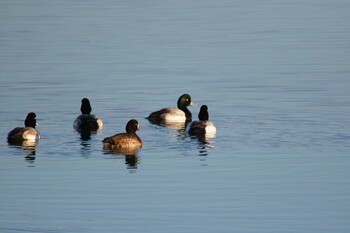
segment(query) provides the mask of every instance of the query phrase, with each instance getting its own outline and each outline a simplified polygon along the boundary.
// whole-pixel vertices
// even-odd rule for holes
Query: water
[[[349,17],[350,3],[346,1],[227,1],[58,1],[1,1],[0,6],[0,115],[2,120],[0,126],[0,232],[350,232],[350,203],[350,147],[350,87],[349,70],[350,38]],[[184,132],[152,125],[145,118],[149,113],[162,107],[175,106],[178,96],[187,92],[198,105],[208,104],[211,119],[217,127],[217,135],[206,144],[188,136]],[[132,118],[138,119],[142,129],[139,133],[144,145],[134,158],[109,154],[102,150],[102,139],[124,130],[126,122]],[[36,112],[42,139],[35,149],[11,146],[6,143],[7,132],[21,124],[29,111]],[[93,113],[102,118],[105,126],[102,131],[91,135],[91,140],[83,141],[71,125],[79,113],[80,99],[87,96],[92,103]],[[200,107],[190,108],[195,119]]]

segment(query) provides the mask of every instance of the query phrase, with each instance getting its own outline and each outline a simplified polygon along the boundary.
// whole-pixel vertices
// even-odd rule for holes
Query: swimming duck
[[[26,140],[30,140],[35,141],[40,139],[40,135],[38,131],[35,129],[36,125],[36,115],[34,112],[30,112],[27,116],[24,123],[26,127],[17,127],[10,131],[8,134],[7,138],[9,143],[17,143],[22,142]]]
[[[101,119],[92,114],[90,114],[92,110],[89,99],[85,98],[84,97],[81,101],[81,107],[80,109],[82,114],[78,116],[74,122],[73,127],[77,130],[81,130],[85,129],[95,131],[99,129],[102,129],[103,125],[103,123]]]
[[[192,115],[190,111],[189,111],[187,107],[189,106],[193,106],[193,104],[191,100],[191,96],[188,94],[184,94],[179,97],[179,98],[177,102],[177,108],[164,108],[160,110],[151,113],[146,119],[153,123],[170,122],[187,122],[192,120]]]
[[[131,119],[127,124],[125,130],[126,128],[126,133],[119,133],[109,137],[107,137],[102,140],[103,144],[103,147],[106,149],[129,150],[136,150],[142,147],[142,142],[140,138],[136,135],[136,131],[139,130],[139,124],[137,120],[133,119]]]
[[[216,132],[216,128],[212,122],[210,121],[209,120],[209,116],[208,109],[207,105],[202,105],[200,109],[200,111],[198,115],[199,121],[193,121],[190,126],[188,131],[190,135],[197,135],[201,136],[206,135],[204,136],[214,135]]]

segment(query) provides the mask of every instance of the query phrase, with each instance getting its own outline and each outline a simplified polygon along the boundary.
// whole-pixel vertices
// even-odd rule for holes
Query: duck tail
[[[108,138],[105,138],[102,140],[103,144],[108,144],[112,145],[113,143],[113,139],[112,141],[111,137],[106,137]]]

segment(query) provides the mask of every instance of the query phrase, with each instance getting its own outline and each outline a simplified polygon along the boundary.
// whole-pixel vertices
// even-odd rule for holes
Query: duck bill
[[[191,106],[196,107],[197,106],[194,102],[190,101],[192,102],[188,105]]]

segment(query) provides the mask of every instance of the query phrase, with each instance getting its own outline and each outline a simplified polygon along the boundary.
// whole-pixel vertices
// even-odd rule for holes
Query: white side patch
[[[184,112],[180,110],[176,111],[175,113],[175,111],[170,113],[165,113],[161,115],[161,118],[166,122],[184,122],[186,121],[186,117]]]

